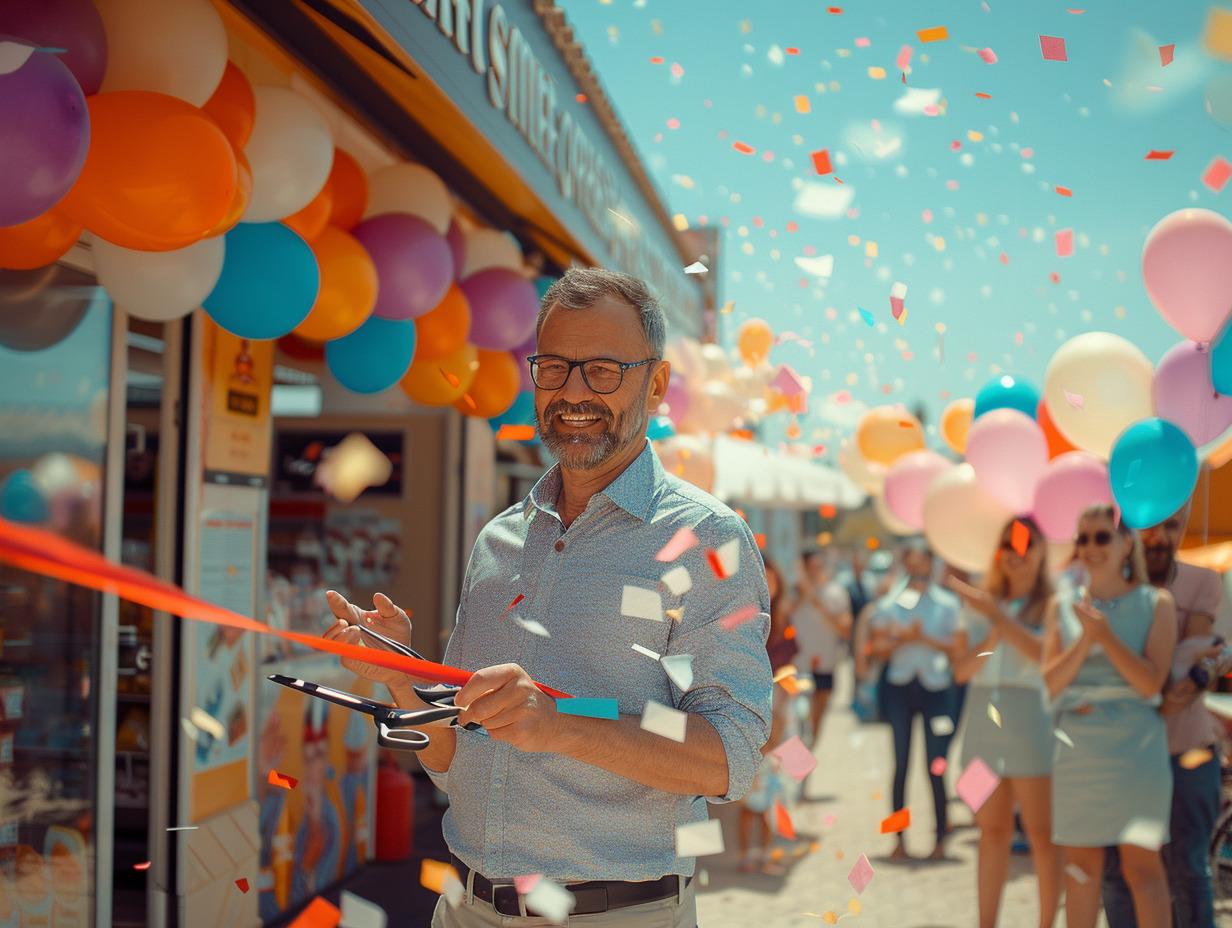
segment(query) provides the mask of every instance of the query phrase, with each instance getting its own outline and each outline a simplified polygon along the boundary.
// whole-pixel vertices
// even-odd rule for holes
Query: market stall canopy
[[[809,509],[831,504],[844,510],[864,504],[867,495],[838,468],[821,464],[809,459],[776,452],[759,443],[719,435],[715,437],[713,450],[715,470],[713,494],[728,504],[746,503],[767,508]]]

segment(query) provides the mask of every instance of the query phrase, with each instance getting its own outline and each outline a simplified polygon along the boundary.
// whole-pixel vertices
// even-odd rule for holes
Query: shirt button
[[[563,552],[565,545],[563,540],[556,540],[554,547],[557,552]]]

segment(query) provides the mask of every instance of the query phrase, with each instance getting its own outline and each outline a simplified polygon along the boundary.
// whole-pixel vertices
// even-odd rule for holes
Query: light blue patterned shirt
[[[770,727],[772,679],[765,644],[769,628],[769,598],[762,560],[746,523],[717,499],[665,471],[648,443],[637,459],[590,503],[566,531],[555,506],[562,479],[556,466],[539,480],[527,499],[496,516],[479,534],[464,579],[456,626],[446,651],[445,663],[471,671],[503,662],[517,662],[537,681],[575,696],[617,699],[621,715],[641,716],[648,699],[705,717],[717,731],[725,748],[729,772],[728,794],[718,798],[668,793],[558,754],[522,752],[479,733],[457,730],[457,749],[448,773],[430,775],[451,799],[442,824],[449,848],[468,866],[494,880],[541,873],[558,882],[656,879],[667,874],[692,875],[695,859],[675,856],[675,828],[708,818],[706,802],[741,799],[752,783]],[[681,618],[659,621],[620,614],[625,585],[660,592],[664,609],[681,609]],[[686,693],[675,687],[657,661],[632,649],[634,643],[659,654],[692,654],[693,683]],[[727,579],[718,579],[704,553],[738,538],[740,570]],[[655,555],[685,526],[701,541],[670,564],[656,561]],[[680,565],[688,570],[693,587],[678,597],[659,581],[665,572]],[[548,639],[521,628],[505,611],[519,594],[525,597],[513,610],[544,625]],[[759,613],[729,630],[719,620],[749,605]]]

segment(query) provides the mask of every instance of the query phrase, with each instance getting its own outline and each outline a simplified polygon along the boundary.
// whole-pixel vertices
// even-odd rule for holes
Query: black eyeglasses
[[[1074,540],[1075,547],[1083,547],[1090,543],[1100,547],[1106,546],[1110,544],[1113,538],[1112,532],[1102,530],[1090,535],[1084,533],[1078,534]]]
[[[580,360],[573,360],[551,355],[535,355],[527,357],[535,386],[545,390],[557,390],[565,385],[574,367],[580,367],[584,383],[594,394],[611,394],[620,388],[625,371],[658,361],[655,357],[636,362],[620,362],[614,359],[600,358]]]

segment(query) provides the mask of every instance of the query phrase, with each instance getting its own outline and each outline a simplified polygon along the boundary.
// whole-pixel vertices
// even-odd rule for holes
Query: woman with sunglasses
[[[1085,574],[1085,584],[1052,597],[1046,613],[1042,673],[1054,701],[1055,735],[1053,793],[1053,842],[1063,847],[1067,864],[1066,919],[1068,928],[1094,928],[1098,917],[1105,847],[1117,846],[1123,875],[1132,895],[1138,928],[1167,928],[1171,921],[1171,903],[1159,848],[1168,836],[1172,780],[1164,723],[1157,711],[1175,643],[1175,608],[1169,592],[1151,586],[1136,534],[1118,520],[1111,504],[1087,507],[1078,519],[1074,554]]]
[[[1051,928],[1060,900],[1063,861],[1051,838],[1051,785],[1053,737],[1040,661],[1042,656],[1044,615],[1052,590],[1045,564],[1045,538],[1034,520],[1026,516],[1011,520],[1003,528],[998,547],[981,588],[952,577],[946,582],[965,602],[955,643],[954,674],[957,683],[970,683],[963,718],[962,770],[978,757],[1000,778],[1000,783],[974,815],[980,831],[977,877],[980,928],[994,928],[1010,863],[1015,803],[1019,807],[1039,881],[1039,928]]]

